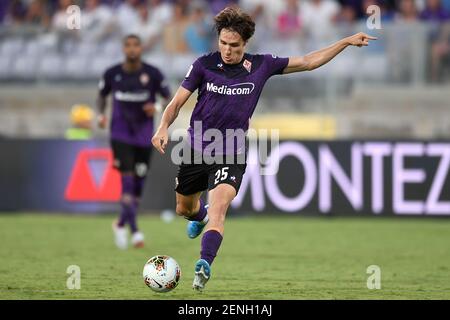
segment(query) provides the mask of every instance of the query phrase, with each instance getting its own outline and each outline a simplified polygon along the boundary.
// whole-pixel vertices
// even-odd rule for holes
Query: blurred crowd
[[[417,21],[428,21],[442,23],[450,20],[450,0],[1,0],[0,5],[0,24],[4,26],[29,26],[58,31],[67,29],[68,6],[77,5],[81,8],[81,23],[80,38],[84,40],[99,40],[113,33],[118,34],[138,33],[145,40],[148,50],[162,38],[165,33],[177,39],[174,50],[191,50],[195,52],[205,52],[210,42],[212,17],[227,5],[238,5],[249,12],[255,18],[259,27],[266,28],[282,37],[294,37],[307,32],[311,37],[326,38],[326,34],[333,26],[351,24],[367,17],[366,10],[371,5],[377,5],[381,8],[382,22]]]
[[[99,42],[109,37],[134,33],[143,38],[145,52],[160,51],[175,54],[191,53],[200,54],[211,50],[216,45],[212,21],[215,14],[228,5],[238,5],[253,16],[257,24],[255,42],[264,48],[264,38],[268,35],[283,42],[283,46],[288,47],[290,43],[297,49],[298,39],[307,39],[305,51],[316,48],[329,43],[333,38],[335,27],[350,27],[367,19],[367,8],[372,5],[378,5],[381,9],[381,19],[384,24],[406,24],[424,21],[441,26],[450,20],[450,0],[190,0],[0,0],[0,28],[17,28],[29,27],[74,38],[82,42]],[[439,28],[439,32],[433,34],[430,48],[431,78],[438,79],[441,65],[450,55],[450,32],[445,28]],[[67,20],[69,15],[67,8],[72,5],[78,5],[81,9],[81,30],[67,30]]]

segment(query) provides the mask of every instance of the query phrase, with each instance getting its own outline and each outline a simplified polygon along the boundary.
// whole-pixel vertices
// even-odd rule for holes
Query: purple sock
[[[203,221],[207,214],[207,209],[205,208],[205,204],[201,198],[200,201],[200,208],[198,212],[198,213],[193,216],[186,218],[190,221]]]
[[[135,201],[132,201],[134,202],[130,205],[130,209],[128,217],[128,222],[130,226],[131,232],[132,233],[134,233],[138,231],[137,222],[137,206]]]
[[[203,234],[201,245],[201,259],[205,260],[211,265],[215,258],[217,254],[217,252],[221,244],[223,238],[222,236],[218,231],[214,230],[209,230]]]
[[[127,175],[123,175],[121,181],[122,179],[122,197],[121,204],[122,210],[119,219],[118,226],[123,227],[127,223],[129,223],[132,233],[137,232],[136,213],[136,204],[134,200],[134,177]]]
[[[145,177],[134,176],[134,188],[133,193],[136,198],[140,198],[141,197],[145,182]]]

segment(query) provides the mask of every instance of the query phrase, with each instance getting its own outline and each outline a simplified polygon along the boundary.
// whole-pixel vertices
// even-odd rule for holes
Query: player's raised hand
[[[168,141],[168,133],[167,129],[163,128],[159,128],[155,134],[152,139],[152,143],[155,148],[162,154],[165,154],[165,149],[167,145]]]
[[[156,108],[154,104],[152,103],[148,103],[143,106],[143,110],[149,118],[154,116],[153,115],[155,114],[156,110]]]
[[[101,114],[100,114],[97,119],[97,123],[99,128],[104,129],[106,128],[107,124],[107,119],[105,115]]]
[[[368,46],[369,44],[369,40],[377,40],[377,38],[366,34],[362,32],[361,32],[347,38],[349,44],[353,46],[359,46],[357,47]]]

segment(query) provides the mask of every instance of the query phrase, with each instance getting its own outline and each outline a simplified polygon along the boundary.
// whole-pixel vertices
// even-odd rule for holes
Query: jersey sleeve
[[[157,73],[158,80],[157,85],[157,91],[160,95],[166,99],[169,99],[171,95],[170,87],[169,86],[167,80],[166,80],[164,75],[158,70]]]
[[[264,54],[264,59],[266,67],[267,72],[267,76],[268,78],[274,75],[277,75],[282,74],[283,70],[287,67],[289,62],[289,58],[282,58],[275,55],[269,54],[265,55]]]
[[[196,91],[200,86],[203,79],[203,68],[199,60],[196,60],[189,68],[184,80],[181,85],[184,88],[192,92]]]
[[[98,85],[99,89],[99,93],[102,97],[106,97],[111,91],[112,86],[111,85],[112,81],[111,80],[111,74],[110,70],[107,70],[104,74],[100,80]]]

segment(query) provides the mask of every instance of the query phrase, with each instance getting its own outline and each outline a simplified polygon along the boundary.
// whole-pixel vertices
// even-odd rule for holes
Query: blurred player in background
[[[140,38],[135,35],[127,35],[123,41],[123,50],[125,57],[125,61],[108,69],[99,84],[98,108],[99,112],[98,123],[100,128],[105,128],[107,124],[106,109],[106,98],[111,93],[113,97],[113,108],[110,128],[111,144],[114,156],[114,165],[121,173],[122,190],[121,205],[121,212],[118,221],[114,222],[113,227],[116,245],[122,250],[128,247],[128,239],[126,225],[130,226],[132,244],[136,247],[142,247],[144,243],[144,235],[139,230],[137,224],[137,212],[142,191],[149,166],[152,149],[149,138],[153,134],[156,97],[158,93],[167,101],[170,97],[170,90],[165,82],[163,74],[155,67],[141,61],[142,47]]]
[[[202,290],[211,275],[211,265],[222,242],[223,237],[225,216],[231,202],[237,194],[246,168],[246,163],[229,163],[229,155],[233,158],[238,155],[246,153],[245,136],[249,126],[249,121],[254,111],[265,83],[271,76],[313,70],[327,63],[349,46],[366,46],[374,38],[362,33],[345,38],[328,47],[301,57],[280,58],[271,54],[263,55],[253,55],[245,52],[248,41],[254,34],[255,24],[251,17],[237,8],[228,7],[215,17],[215,25],[219,39],[219,51],[201,57],[191,66],[181,86],[163,114],[160,126],[152,139],[152,143],[159,152],[163,154],[169,138],[167,130],[177,117],[180,109],[194,91],[198,90],[199,94],[196,106],[193,111],[189,131],[192,154],[200,154],[201,163],[186,163],[184,159],[178,170],[176,193],[177,204],[176,212],[189,220],[187,232],[190,238],[198,237],[207,223],[207,229],[202,238],[200,256],[195,266],[194,289]],[[204,135],[207,129],[220,130],[223,141],[214,140],[215,146],[211,148],[211,144]],[[225,156],[227,161],[205,162],[206,155],[214,149],[217,155]],[[200,197],[204,190],[209,190],[209,207],[205,206]],[[238,144],[228,148],[227,138],[231,135],[232,139],[238,138]],[[201,123],[200,131],[195,129],[197,123]]]

